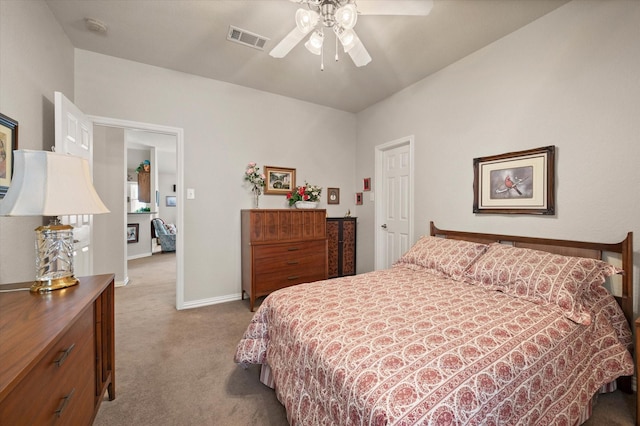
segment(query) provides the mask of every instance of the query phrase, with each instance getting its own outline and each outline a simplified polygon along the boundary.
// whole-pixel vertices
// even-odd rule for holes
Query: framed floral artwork
[[[555,214],[555,192],[554,188],[555,168],[555,146],[548,146],[539,148],[473,159],[474,173],[474,192],[473,213],[510,214],[534,214],[551,215]]]
[[[0,199],[3,199],[11,183],[13,172],[13,151],[18,149],[18,122],[0,113]]]
[[[266,178],[265,180],[264,193],[268,194],[285,195],[292,191],[296,186],[296,169],[292,168],[277,167],[271,166],[265,166],[264,169]]]
[[[358,205],[362,205],[363,203],[363,193],[361,192],[357,192],[355,198],[355,204]]]

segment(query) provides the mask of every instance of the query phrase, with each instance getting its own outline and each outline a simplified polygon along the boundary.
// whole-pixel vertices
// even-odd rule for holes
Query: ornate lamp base
[[[73,227],[69,225],[61,224],[56,219],[46,226],[41,226],[36,229],[36,280],[30,289],[33,292],[44,293],[72,286],[78,284],[78,280],[74,277],[73,258],[74,245],[73,240]]]
[[[73,286],[78,284],[79,280],[73,276],[68,277],[60,278],[47,281],[38,281],[34,282],[30,288],[30,292],[44,293],[65,288]]]

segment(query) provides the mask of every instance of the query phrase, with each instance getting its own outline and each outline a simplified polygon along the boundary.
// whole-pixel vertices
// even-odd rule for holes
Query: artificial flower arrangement
[[[249,162],[245,171],[244,179],[252,184],[252,190],[257,197],[262,193],[262,189],[265,185],[266,176],[262,173],[259,172],[260,169],[255,162]]]
[[[298,201],[302,201],[319,202],[322,189],[321,187],[313,185],[309,185],[305,180],[304,186],[297,186],[295,190],[287,194],[287,198],[290,206],[292,206]]]

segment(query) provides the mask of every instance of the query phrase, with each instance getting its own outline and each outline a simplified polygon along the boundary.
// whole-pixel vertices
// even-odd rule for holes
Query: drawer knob
[[[62,415],[73,395],[75,391],[75,388],[73,388],[70,393],[63,398],[59,406],[56,410],[55,413],[59,419]]]
[[[64,362],[75,347],[75,344],[71,344],[71,346],[62,352],[58,358],[54,361],[57,367],[61,367]]]

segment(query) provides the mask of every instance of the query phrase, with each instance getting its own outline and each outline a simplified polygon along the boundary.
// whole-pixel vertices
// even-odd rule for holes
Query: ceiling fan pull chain
[[[337,62],[339,60],[338,51],[339,47],[338,46],[338,37],[336,34],[335,41],[335,61]]]
[[[321,46],[321,71],[324,71],[324,42]],[[323,31],[321,28],[321,32],[323,33]],[[323,35],[323,40],[324,38],[324,33]]]

